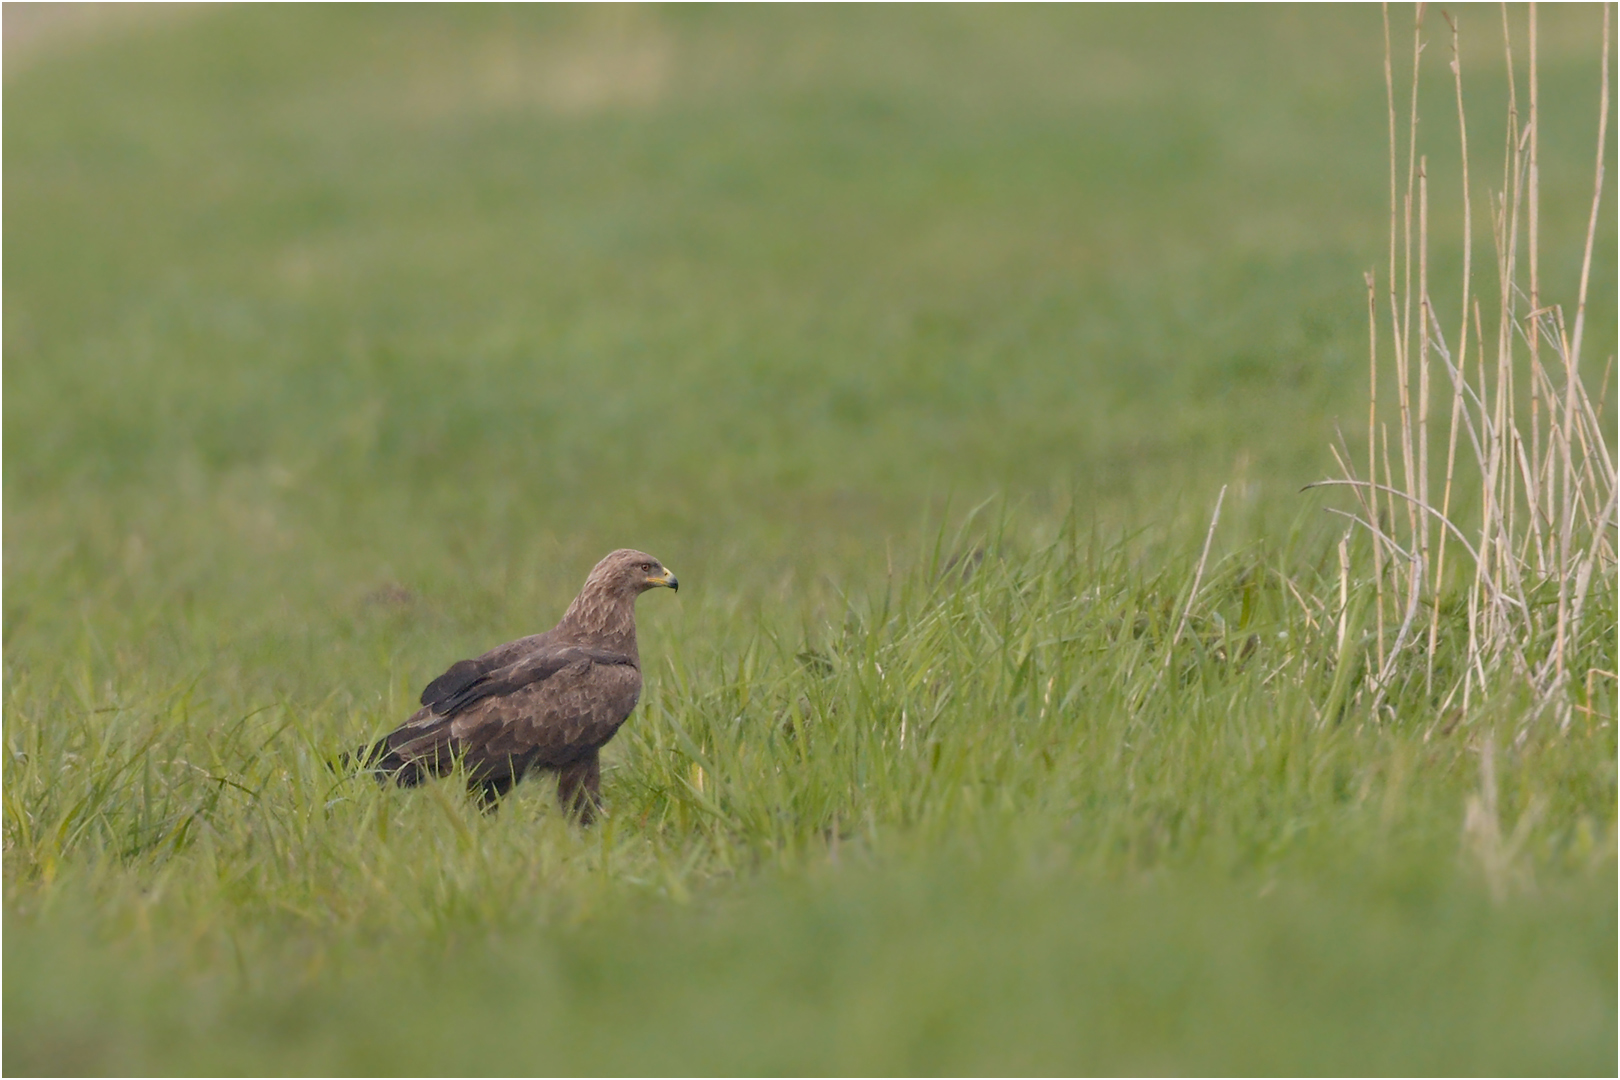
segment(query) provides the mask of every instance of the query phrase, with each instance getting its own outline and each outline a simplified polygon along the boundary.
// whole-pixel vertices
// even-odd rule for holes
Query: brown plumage
[[[599,804],[599,749],[613,736],[637,703],[642,683],[634,619],[635,599],[652,587],[678,588],[677,578],[648,553],[622,548],[601,559],[557,625],[548,631],[504,644],[474,659],[458,661],[423,690],[420,710],[388,736],[357,754],[364,766],[407,787],[448,772],[461,760],[471,790],[490,808],[532,767],[559,772],[558,798],[565,811],[589,823]]]

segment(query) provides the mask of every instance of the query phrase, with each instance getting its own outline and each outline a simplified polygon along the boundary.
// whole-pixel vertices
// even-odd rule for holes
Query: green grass
[[[1379,724],[1354,694],[1364,639],[1337,643],[1337,523],[1299,486],[1330,472],[1334,421],[1361,430],[1367,361],[1360,272],[1385,258],[1381,32],[1372,10],[735,9],[221,9],[128,23],[8,58],[5,117],[5,1071],[10,1072],[1150,1072],[1598,1073],[1616,1069],[1615,683],[1599,679],[1572,727],[1513,738],[1524,702],[1506,677],[1471,716],[1443,715],[1410,677]],[[558,818],[546,780],[530,781],[486,819],[450,784],[391,791],[332,775],[326,759],[401,720],[423,684],[453,659],[551,624],[598,555],[628,543],[658,553],[686,588],[641,601],[644,702],[607,754],[605,822],[583,831]],[[1589,195],[1595,13],[1552,8],[1542,26],[1544,289],[1571,296]],[[1496,134],[1495,12],[1462,12],[1477,146]],[[1586,356],[1615,352],[1613,199],[1595,264]],[[1613,567],[1572,667],[1615,671]],[[1230,484],[1209,565],[1181,627],[1216,491]],[[1460,260],[1456,225],[1435,221],[1436,277]],[[1454,166],[1435,136],[1434,190]]]

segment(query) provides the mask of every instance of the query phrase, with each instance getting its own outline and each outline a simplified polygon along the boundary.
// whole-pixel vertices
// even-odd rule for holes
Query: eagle
[[[460,761],[471,792],[488,811],[533,767],[558,772],[558,800],[565,813],[588,825],[600,805],[599,749],[611,739],[637,704],[642,685],[634,617],[636,597],[655,586],[678,590],[678,578],[649,553],[620,548],[598,562],[559,622],[550,630],[503,644],[476,658],[458,661],[427,685],[420,697],[421,708],[394,731],[354,755],[365,770],[406,787],[449,773]]]

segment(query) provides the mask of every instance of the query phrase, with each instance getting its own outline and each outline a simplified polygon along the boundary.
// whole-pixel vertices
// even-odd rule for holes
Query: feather
[[[601,559],[560,621],[551,630],[503,644],[475,658],[457,661],[423,688],[420,709],[382,740],[345,756],[350,764],[407,787],[462,766],[470,789],[489,809],[532,767],[560,771],[559,800],[566,812],[588,822],[599,801],[599,750],[626,720],[640,697],[641,681],[633,608],[638,594],[656,586],[677,587],[676,578],[649,554],[624,548]]]

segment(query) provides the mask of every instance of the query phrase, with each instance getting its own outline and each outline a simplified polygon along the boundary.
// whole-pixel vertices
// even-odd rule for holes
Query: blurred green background
[[[1524,767],[1520,810],[1556,789],[1531,848],[1542,885],[1503,904],[1454,855],[1479,746],[1435,752],[1419,728],[1342,751],[1399,790],[1384,753],[1445,778],[1404,817],[1363,786],[1355,858],[1318,829],[1362,774],[1295,762],[1330,799],[1294,823],[1256,816],[1257,851],[1206,865],[1196,836],[1082,872],[1043,863],[1056,820],[1014,788],[1006,813],[1036,824],[946,838],[872,816],[862,855],[838,857],[835,807],[831,859],[650,826],[621,880],[598,835],[569,832],[533,791],[493,823],[458,805],[449,859],[469,897],[493,863],[549,859],[507,882],[536,909],[492,915],[447,886],[410,901],[365,900],[361,854],[297,895],[256,884],[266,849],[218,799],[302,731],[306,758],[385,728],[448,661],[551,624],[597,556],[622,545],[656,552],[686,587],[640,607],[650,703],[636,716],[650,747],[703,695],[728,693],[762,640],[790,659],[923,564],[939,529],[995,497],[1006,550],[1033,551],[1065,531],[1119,548],[1141,608],[1168,609],[1191,573],[1217,491],[1229,484],[1216,551],[1287,548],[1316,568],[1341,530],[1299,486],[1333,471],[1328,442],[1366,430],[1365,271],[1387,265],[1388,166],[1381,27],[1377,8],[228,6],[71,12],[5,7],[4,457],[7,1071],[1301,1071],[1612,1071],[1614,1064],[1614,739],[1608,724]],[[1543,289],[1573,298],[1591,191],[1600,11],[1559,5],[1541,12]],[[1461,231],[1447,38],[1433,9],[1424,95],[1437,303],[1456,308]],[[1461,10],[1476,185],[1476,261],[1489,261],[1482,192],[1499,186],[1505,84],[1496,9]],[[1603,207],[1585,354],[1598,369],[1615,348],[1613,197]],[[153,845],[118,832],[137,776],[172,800],[181,840]],[[656,771],[642,743],[622,746],[606,794],[627,808]],[[404,861],[425,801],[365,804]],[[1287,851],[1283,916],[1252,909]],[[182,758],[180,729],[209,779],[151,781]],[[265,813],[330,833],[312,800]],[[1205,746],[1206,779],[1236,767]],[[1393,11],[1397,42],[1410,42],[1410,9]]]
[[[1077,497],[1096,520],[1138,528],[1187,498],[1200,518],[1220,483],[1240,482],[1244,512],[1274,521],[1298,512],[1297,486],[1325,473],[1336,419],[1357,434],[1366,391],[1362,271],[1384,265],[1387,184],[1378,20],[1359,10],[1195,11],[548,9],[428,9],[154,14],[14,61],[7,106],[7,556],[13,585],[65,574],[96,590],[114,548],[137,568],[122,585],[142,589],[148,563],[288,595],[370,578],[467,577],[443,558],[447,543],[511,575],[633,541],[715,588],[739,585],[739,566],[813,567],[824,550],[860,562],[952,495],[965,505],[998,491],[1041,506]],[[1543,34],[1544,214],[1550,293],[1571,294],[1590,190],[1593,11],[1550,16]],[[1476,157],[1500,141],[1498,28],[1491,10],[1470,14]],[[1431,85],[1435,203],[1442,204],[1450,103],[1443,70]],[[1437,296],[1448,296],[1460,214],[1435,211]],[[1596,319],[1590,356],[1612,351],[1612,320]],[[1599,258],[1593,296],[1613,293],[1613,258]]]

